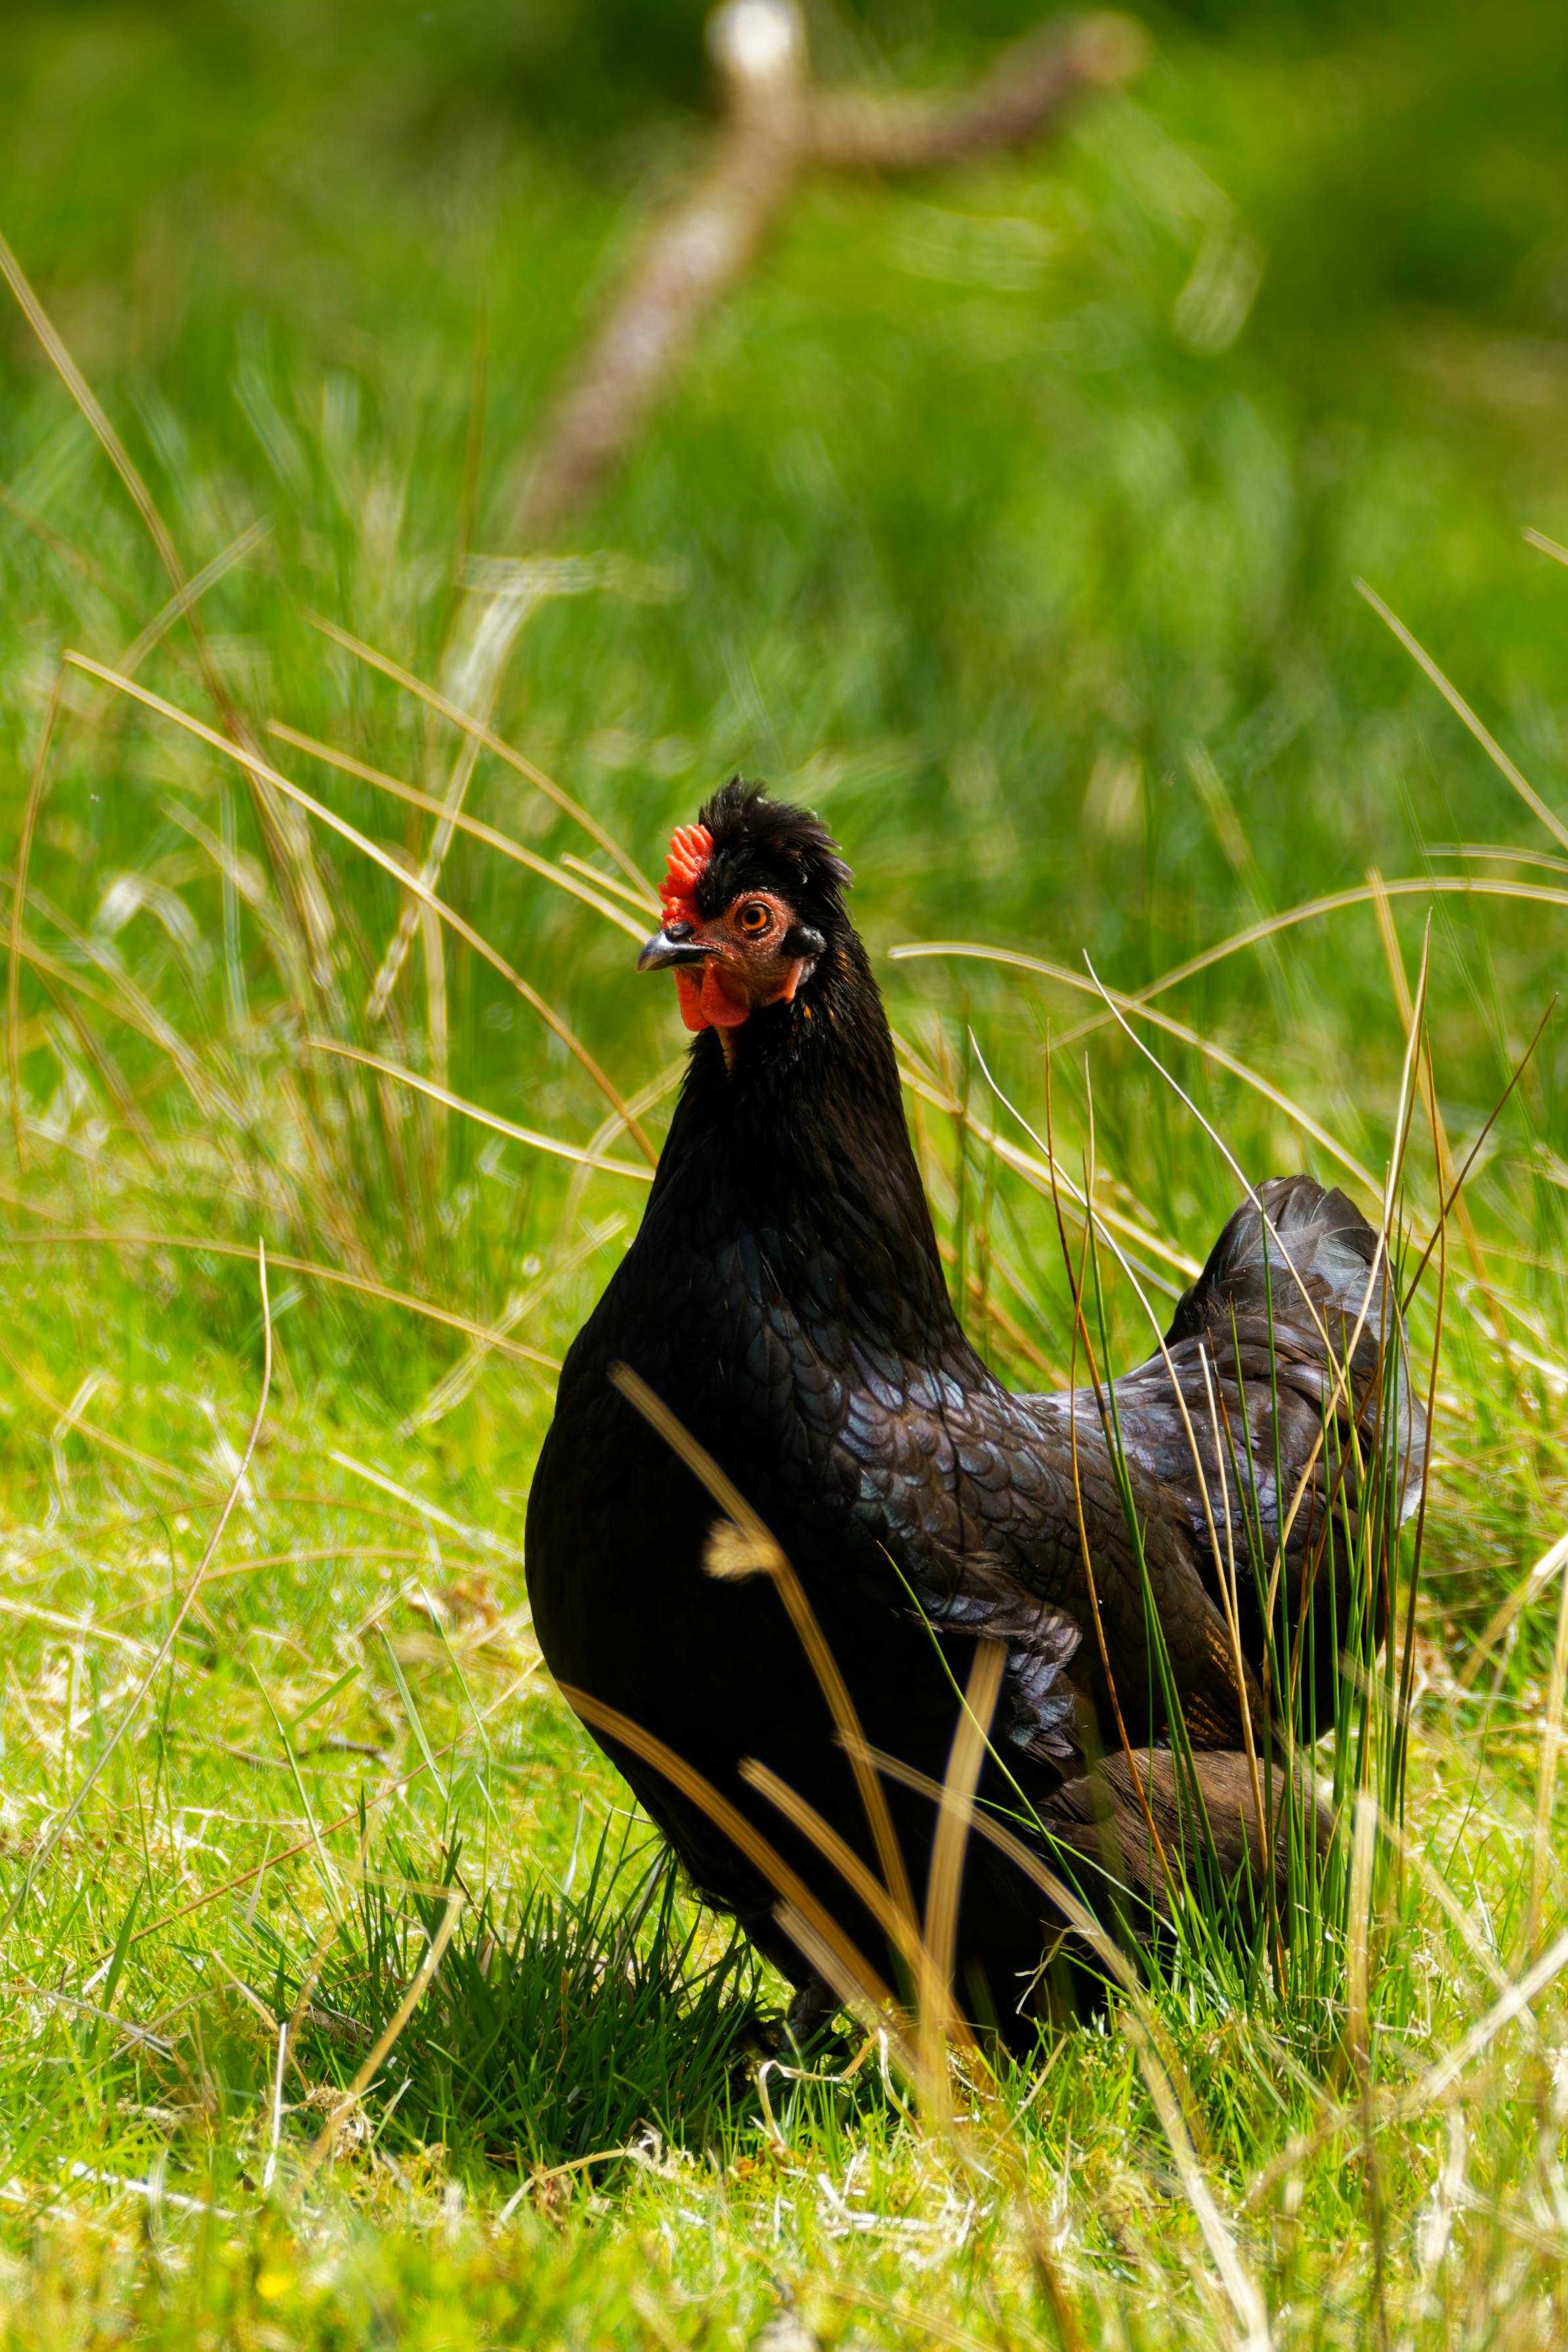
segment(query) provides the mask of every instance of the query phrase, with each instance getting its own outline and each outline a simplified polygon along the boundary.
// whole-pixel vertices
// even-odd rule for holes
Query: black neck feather
[[[650,1203],[694,1219],[721,1244],[725,1229],[755,1234],[775,1279],[803,1322],[847,1320],[876,1347],[910,1360],[939,1357],[963,1343],[953,1317],[927,1203],[905,1121],[891,1034],[862,943],[845,921],[793,1002],[758,1011],[736,1033],[730,1066],[716,1032],[697,1036]]]

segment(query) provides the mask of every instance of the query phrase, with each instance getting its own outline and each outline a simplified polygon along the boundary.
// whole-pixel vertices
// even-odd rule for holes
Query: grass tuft
[[[608,1824],[559,1893],[536,1883],[510,1906],[488,1886],[465,1906],[430,1996],[411,2017],[377,2081],[361,2134],[392,2158],[439,2143],[458,2172],[498,2165],[520,2179],[592,2165],[601,2186],[648,2143],[702,2150],[731,2140],[754,2105],[753,2075],[773,2032],[763,2021],[758,1965],[737,1937],[716,1937],[681,1899],[667,1855],[624,1827],[612,1846]],[[279,2019],[304,2011],[293,2053],[319,2112],[345,2085],[393,2014],[463,1880],[455,1846],[425,1874],[394,1837],[324,1954],[286,1938],[279,1921],[256,1922],[254,1990]]]

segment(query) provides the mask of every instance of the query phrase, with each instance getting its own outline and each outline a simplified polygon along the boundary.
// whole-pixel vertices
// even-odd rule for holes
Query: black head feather
[[[713,850],[695,890],[698,906],[705,917],[715,917],[746,888],[768,889],[786,899],[801,919],[829,932],[846,920],[843,896],[854,878],[822,822],[810,811],[768,798],[762,784],[735,777],[719,789],[702,810],[700,821],[712,837]]]

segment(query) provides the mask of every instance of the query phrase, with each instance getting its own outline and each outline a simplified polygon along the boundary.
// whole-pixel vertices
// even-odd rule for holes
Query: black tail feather
[[[1298,1175],[1268,1181],[1229,1218],[1198,1278],[1180,1301],[1160,1352],[1116,1384],[1117,1419],[1130,1460],[1160,1485],[1185,1521],[1204,1580],[1216,1601],[1234,1562],[1245,1653],[1257,1672],[1264,1651],[1262,1595],[1270,1581],[1299,1623],[1304,1575],[1316,1591],[1328,1557],[1343,1562],[1347,1542],[1325,1539],[1330,1514],[1347,1538],[1373,1486],[1375,1459],[1385,1465],[1398,1517],[1406,1515],[1418,1496],[1426,1446],[1425,1417],[1407,1374],[1406,1335],[1385,1244],[1345,1194]],[[1313,1673],[1321,1727],[1330,1719],[1338,1660],[1325,1633]],[[1339,1599],[1333,1615],[1343,1639],[1346,1606]]]

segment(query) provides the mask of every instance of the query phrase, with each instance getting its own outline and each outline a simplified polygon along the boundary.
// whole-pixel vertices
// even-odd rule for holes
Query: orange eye
[[[758,937],[768,928],[771,920],[771,910],[764,902],[751,901],[742,906],[737,911],[736,919],[738,927],[744,933]]]

